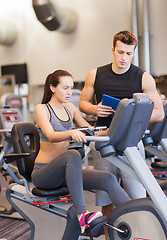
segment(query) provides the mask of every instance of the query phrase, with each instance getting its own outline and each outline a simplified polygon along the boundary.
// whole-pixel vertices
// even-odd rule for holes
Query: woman
[[[119,185],[114,175],[100,171],[88,170],[83,170],[83,181],[82,178],[82,166],[80,154],[75,150],[68,150],[69,146],[71,140],[78,142],[82,142],[86,143],[85,135],[81,131],[75,130],[73,122],[79,127],[90,126],[88,122],[84,119],[77,108],[71,103],[69,101],[72,94],[73,85],[73,80],[71,74],[63,70],[58,70],[47,76],[46,79],[42,103],[37,105],[35,109],[36,120],[36,124],[39,130],[40,136],[40,150],[35,162],[34,169],[32,175],[32,180],[35,186],[44,189],[54,189],[63,186],[67,186],[74,204],[82,233],[85,231],[86,221],[90,224],[95,220],[99,219],[99,222],[102,221],[102,213],[98,211],[91,213],[87,211],[84,201],[83,192],[83,184],[85,189],[98,189],[107,191],[110,197],[116,206],[131,199],[130,198]]]

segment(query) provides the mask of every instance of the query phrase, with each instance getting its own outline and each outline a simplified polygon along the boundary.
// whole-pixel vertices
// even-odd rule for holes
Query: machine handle
[[[14,153],[12,154],[8,154],[4,155],[5,163],[10,163],[18,159],[27,157],[31,155],[31,153]]]
[[[0,133],[6,133],[9,132],[7,133],[11,132],[11,129],[0,129]]]
[[[101,141],[105,141],[105,142],[110,140],[110,137],[108,136],[86,136],[86,140],[89,141],[97,142],[99,141],[103,142]]]
[[[77,126],[76,130],[85,131],[99,131],[102,130],[100,131],[105,130],[107,129],[107,126],[92,126],[90,127],[82,127],[78,128]]]

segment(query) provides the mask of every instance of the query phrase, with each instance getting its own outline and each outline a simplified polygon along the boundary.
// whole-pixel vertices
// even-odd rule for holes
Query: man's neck
[[[115,63],[113,61],[112,66],[112,71],[117,74],[122,74],[128,71],[131,65],[130,63],[129,66],[126,68],[121,68],[117,67]]]

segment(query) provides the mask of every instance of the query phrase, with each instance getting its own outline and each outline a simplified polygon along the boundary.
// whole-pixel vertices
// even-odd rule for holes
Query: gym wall
[[[132,17],[131,10],[132,0],[80,0],[50,0],[63,7],[71,8],[78,13],[78,26],[74,32],[67,34],[56,31],[48,31],[37,19],[32,6],[32,0],[0,0],[0,22],[8,22],[14,24],[17,30],[17,38],[13,45],[9,46],[0,45],[0,65],[23,63],[26,62],[28,66],[29,83],[32,85],[43,84],[47,74],[56,69],[65,69],[71,72],[75,81],[84,81],[86,75],[89,70],[100,65],[112,61],[112,54],[111,52],[113,35],[117,32],[124,29],[132,30],[131,17]],[[159,75],[166,74],[166,60],[165,58],[167,50],[166,45],[167,34],[166,30],[167,14],[166,16],[167,0],[156,1],[158,0],[150,0],[149,5],[150,46],[151,50],[151,73],[157,76]],[[142,40],[142,31],[139,35],[139,40]]]
[[[11,22],[16,25],[18,33],[17,36],[17,40],[12,46],[8,47],[0,45],[0,65],[19,63],[26,62],[28,66],[29,83],[34,85],[39,84],[43,84],[47,74],[56,69],[65,69],[71,72],[75,81],[83,81],[88,71],[92,68],[107,63],[112,60],[112,55],[111,51],[113,34],[122,29],[130,29],[131,17],[130,0],[104,0],[106,1],[97,0],[51,0],[63,7],[71,8],[76,11],[78,15],[78,26],[74,32],[68,34],[55,31],[48,31],[37,19],[33,9],[31,0],[0,0],[0,21],[6,21]]]

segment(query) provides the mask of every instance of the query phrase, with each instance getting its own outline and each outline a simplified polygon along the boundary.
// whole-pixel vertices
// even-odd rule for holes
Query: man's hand
[[[97,116],[100,117],[107,117],[112,114],[115,113],[115,110],[111,107],[103,105],[102,106],[102,102],[100,102],[97,106]]]

